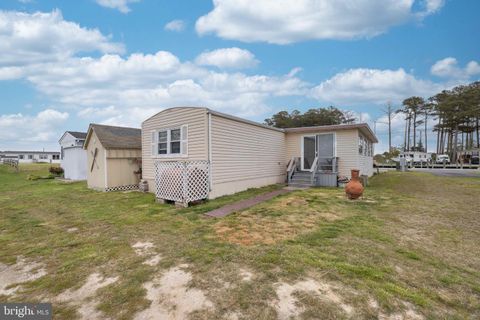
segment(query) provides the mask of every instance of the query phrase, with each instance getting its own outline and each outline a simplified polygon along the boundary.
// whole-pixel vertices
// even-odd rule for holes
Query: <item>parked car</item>
[[[436,159],[436,163],[439,164],[444,164],[442,163],[450,164],[450,159],[448,155],[444,154],[442,155],[437,155]]]

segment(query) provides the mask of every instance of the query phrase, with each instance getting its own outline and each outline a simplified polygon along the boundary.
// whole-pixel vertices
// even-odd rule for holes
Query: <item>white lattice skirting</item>
[[[155,176],[156,198],[185,203],[199,200],[206,199],[210,190],[209,183],[210,166],[208,161],[170,161],[166,162],[160,161],[155,161]]]
[[[110,187],[105,189],[106,192],[117,191],[122,191],[137,190],[139,188],[138,184],[133,184],[135,185],[126,185],[122,186]]]

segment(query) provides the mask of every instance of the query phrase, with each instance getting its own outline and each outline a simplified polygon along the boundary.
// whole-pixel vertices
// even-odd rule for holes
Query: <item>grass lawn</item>
[[[202,213],[228,203],[280,187],[271,186],[217,199],[195,207],[178,210],[171,206],[154,203],[154,195],[135,192],[100,193],[87,189],[84,182],[66,184],[55,180],[27,180],[28,175],[48,175],[48,165],[22,165],[18,174],[6,166],[0,166],[0,280],[0,302],[53,302],[55,319],[93,318],[132,319],[188,318],[195,319],[270,319],[296,317],[306,319],[378,318],[405,319],[449,318],[453,319],[480,318],[480,179],[439,177],[424,173],[386,173],[372,178],[363,199],[355,202],[346,200],[341,189],[322,188],[291,192],[246,210],[220,219],[203,219]]]

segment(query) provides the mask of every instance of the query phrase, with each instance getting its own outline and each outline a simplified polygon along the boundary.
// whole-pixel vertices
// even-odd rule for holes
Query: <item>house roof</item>
[[[69,131],[66,132],[70,134],[74,137],[78,139],[85,139],[87,135],[87,133],[85,132]]]
[[[96,124],[90,124],[84,145],[84,149],[88,144],[93,131],[96,135],[103,147],[107,149],[141,149],[141,129],[135,128],[112,126]]]
[[[284,132],[289,133],[299,133],[320,132],[335,131],[342,130],[346,130],[357,129],[365,135],[369,139],[373,142],[378,144],[378,140],[376,136],[373,132],[370,127],[367,123],[360,123],[356,124],[348,124],[330,125],[320,126],[304,127],[288,128],[284,129]]]
[[[321,132],[341,130],[357,129],[365,135],[369,139],[373,142],[378,144],[378,140],[377,138],[367,123],[351,124],[330,125],[320,126],[305,127],[287,128],[283,129],[270,126],[253,121],[245,119],[209,109],[205,107],[173,107],[161,111],[152,116],[146,120],[144,122],[163,112],[170,110],[177,109],[193,108],[194,109],[202,109],[211,114],[228,119],[253,125],[276,131],[288,133],[291,132]]]
[[[87,135],[87,133],[85,132],[69,131],[66,131],[61,137],[59,140],[59,143],[61,143],[61,142],[67,134],[69,134],[75,138],[81,140],[85,140]]]

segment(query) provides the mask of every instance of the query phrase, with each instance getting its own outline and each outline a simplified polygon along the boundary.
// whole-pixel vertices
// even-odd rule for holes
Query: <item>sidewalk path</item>
[[[270,199],[279,195],[285,194],[290,192],[294,190],[284,189],[277,190],[259,195],[252,198],[247,199],[243,200],[230,204],[224,206],[206,213],[204,214],[209,217],[223,217],[236,211],[243,210],[250,207]]]

